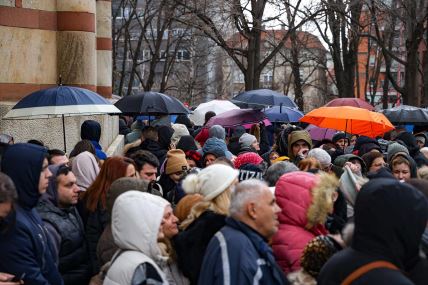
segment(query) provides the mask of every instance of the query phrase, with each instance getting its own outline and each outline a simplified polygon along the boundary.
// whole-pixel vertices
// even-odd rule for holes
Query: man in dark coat
[[[277,215],[280,210],[272,193],[265,183],[255,179],[242,182],[238,184],[231,196],[230,217],[226,218],[226,224],[211,240],[206,251],[199,278],[198,284],[261,284],[280,285],[288,284],[287,279],[275,261],[272,250],[266,242],[278,231],[278,224]]]
[[[107,159],[107,155],[103,152],[101,145],[99,143],[101,135],[101,125],[97,121],[91,120],[85,120],[81,126],[81,139],[84,140],[90,140],[94,147],[96,152],[96,156],[101,160],[105,160]]]
[[[55,264],[53,246],[41,219],[35,208],[39,198],[47,190],[49,178],[52,175],[48,168],[47,153],[46,149],[39,146],[27,144],[15,144],[7,149],[3,156],[2,162],[2,171],[12,179],[16,187],[18,194],[18,200],[15,213],[15,224],[11,226],[7,232],[0,234],[0,272],[7,272],[17,276],[23,276],[22,280],[27,284],[35,285],[64,284]]]
[[[87,245],[86,243],[84,226],[75,206],[78,201],[78,195],[80,190],[76,183],[76,178],[69,167],[64,165],[49,166],[49,168],[54,175],[50,178],[48,191],[43,195],[38,204],[37,209],[40,215],[43,220],[54,245],[56,253],[59,258],[59,270],[64,280],[64,285],[83,284],[88,284],[92,274]]]
[[[368,271],[357,279],[351,284],[414,284],[405,274],[411,272],[420,263],[419,250],[422,235],[426,226],[428,218],[428,204],[426,198],[411,185],[387,178],[378,178],[370,181],[363,186],[357,197],[355,207],[355,230],[351,246],[333,256],[322,269],[318,278],[318,285],[333,284],[339,284],[354,272],[363,266],[376,261],[385,261],[396,267],[396,269],[387,268],[384,266]],[[424,282],[419,284],[428,284],[428,276]]]
[[[410,156],[414,159],[417,165],[417,167],[428,166],[428,159],[420,152],[419,147],[414,136],[411,133],[407,132],[402,132],[396,137],[396,141],[400,142],[401,141],[406,146],[409,151]]]

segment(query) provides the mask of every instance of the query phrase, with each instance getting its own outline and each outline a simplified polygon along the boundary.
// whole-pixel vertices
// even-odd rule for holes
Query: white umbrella
[[[205,113],[209,111],[215,112],[217,116],[218,115],[227,111],[235,109],[240,109],[240,108],[231,102],[227,100],[213,100],[208,102],[200,104],[193,112],[193,113],[189,115],[189,117],[195,124],[196,125],[200,126],[204,124],[205,117]]]

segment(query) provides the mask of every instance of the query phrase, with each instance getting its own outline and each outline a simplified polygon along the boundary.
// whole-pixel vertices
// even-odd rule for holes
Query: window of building
[[[190,60],[190,52],[186,49],[179,49],[176,54],[176,59],[179,61],[186,61]]]
[[[376,59],[375,55],[370,55],[369,60],[369,66],[374,66],[376,61]]]

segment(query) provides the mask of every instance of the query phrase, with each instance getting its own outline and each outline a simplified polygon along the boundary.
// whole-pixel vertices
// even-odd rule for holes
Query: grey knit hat
[[[387,163],[390,164],[393,157],[398,153],[404,153],[408,155],[409,155],[409,151],[406,147],[399,143],[395,142],[389,144],[387,150]]]
[[[250,147],[257,139],[256,137],[250,134],[246,133],[242,135],[241,136],[239,139],[239,143],[241,147]]]
[[[308,157],[312,157],[319,161],[322,166],[325,167],[329,166],[331,163],[331,156],[324,150],[320,148],[314,148],[308,152]]]

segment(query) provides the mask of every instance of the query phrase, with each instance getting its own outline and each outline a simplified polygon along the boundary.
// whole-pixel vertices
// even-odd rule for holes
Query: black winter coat
[[[49,232],[52,232],[51,236],[55,236],[54,243],[56,238],[59,260],[59,270],[64,280],[64,285],[84,284],[88,284],[92,275],[92,271],[90,262],[83,224],[75,206],[68,209],[61,209],[46,201],[40,201],[37,209]]]
[[[97,245],[100,238],[105,228],[109,222],[110,218],[108,212],[99,205],[95,212],[88,212],[86,227],[86,236],[88,244],[89,255],[94,275],[99,272],[101,266],[98,261],[97,256]]]
[[[191,284],[198,284],[198,280],[203,260],[203,258],[209,242],[216,232],[220,230],[225,224],[226,216],[215,213],[211,211],[207,211],[202,214],[186,228],[186,230],[180,233],[172,240],[176,251],[178,266],[185,276],[189,278]]]
[[[322,269],[318,277],[318,285],[339,284],[353,272],[362,266],[371,262],[380,260],[390,262],[401,270],[396,270],[380,268],[368,272],[352,283],[353,285],[372,284],[414,284],[402,272],[408,273],[412,272],[413,276],[417,275],[414,271],[420,263],[419,250],[422,235],[425,229],[428,218],[428,203],[425,197],[413,187],[405,183],[401,183],[395,179],[379,178],[370,181],[363,186],[357,197],[355,205],[355,230],[351,247],[338,253],[328,260]],[[418,277],[417,284],[428,284],[428,275]]]

